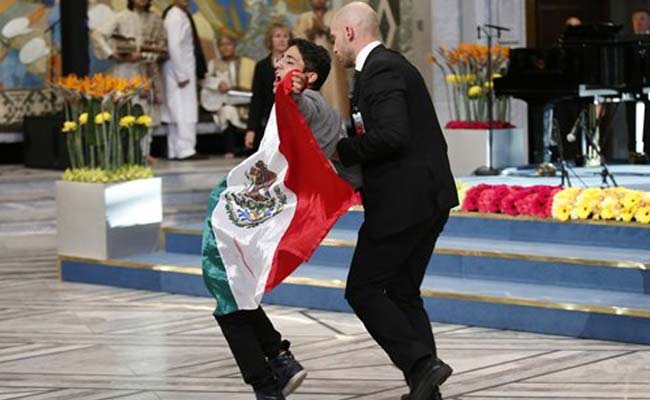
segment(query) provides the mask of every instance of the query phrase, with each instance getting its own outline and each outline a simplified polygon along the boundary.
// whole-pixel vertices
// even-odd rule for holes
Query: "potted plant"
[[[461,44],[451,50],[441,46],[437,51],[437,55],[430,54],[430,61],[436,65],[445,77],[448,109],[451,120],[446,123],[444,131],[449,148],[449,155],[454,175],[463,176],[471,174],[476,168],[489,163],[490,156],[488,152],[489,143],[488,98],[492,96],[494,120],[491,125],[493,133],[491,163],[494,168],[526,164],[523,131],[514,127],[510,122],[511,116],[511,99],[507,96],[495,96],[493,89],[493,79],[501,77],[500,72],[506,69],[510,48],[496,45],[489,49],[486,45],[470,44]],[[488,77],[488,52],[491,53],[492,64],[491,70],[496,72]]]
[[[61,131],[65,135],[71,166],[56,184],[57,220],[57,247],[60,255],[105,259],[152,251],[158,248],[162,211],[161,179],[153,177],[153,172],[141,150],[140,141],[146,134],[151,122],[151,117],[144,114],[142,108],[134,102],[136,96],[150,89],[149,81],[138,77],[126,79],[98,74],[92,77],[77,78],[74,74],[58,80],[53,86],[64,99],[66,120]]]

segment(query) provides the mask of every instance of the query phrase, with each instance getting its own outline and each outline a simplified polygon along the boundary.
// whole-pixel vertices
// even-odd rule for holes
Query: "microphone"
[[[477,34],[479,41],[481,38],[481,26],[479,26],[481,25],[477,26]]]
[[[509,32],[510,30],[509,28],[501,26],[490,24],[485,24],[486,27],[498,30],[499,31],[504,31]]]

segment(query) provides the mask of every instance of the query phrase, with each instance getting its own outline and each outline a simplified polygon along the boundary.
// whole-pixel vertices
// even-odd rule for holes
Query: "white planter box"
[[[474,129],[444,129],[444,135],[448,145],[448,153],[453,174],[457,178],[470,175],[479,167],[488,165],[488,130]],[[512,129],[493,129],[492,167],[499,169],[527,164],[527,152],[525,145],[523,129],[516,128]]]
[[[120,183],[108,184],[100,184],[60,181],[56,182],[57,228],[57,242],[58,254],[63,255],[103,259],[123,257],[139,253],[155,252],[159,247],[160,230],[162,221],[162,199],[161,178],[151,178]]]

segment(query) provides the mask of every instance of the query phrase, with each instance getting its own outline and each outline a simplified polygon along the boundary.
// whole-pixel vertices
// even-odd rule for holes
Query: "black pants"
[[[360,229],[357,244],[347,282],[346,298],[356,314],[364,324],[369,333],[388,355],[394,364],[406,375],[410,372],[415,363],[422,358],[436,355],[436,348],[429,318],[420,295],[420,287],[436,241],[448,218],[448,212],[432,221],[429,220],[409,228],[401,233],[377,240],[370,239],[364,224]]]
[[[229,123],[228,126],[223,132],[223,144],[225,153],[231,153],[236,154],[241,152],[244,146],[244,138],[245,134],[244,130],[236,127]]]
[[[625,103],[626,111],[626,120],[628,128],[628,149],[630,153],[636,152],[636,103],[632,102]],[[645,114],[643,134],[644,148],[644,154],[650,154],[650,102],[645,101]]]
[[[275,358],[280,353],[281,339],[281,334],[275,330],[273,325],[261,307],[255,310],[244,310],[221,316],[215,316],[242,374],[244,381],[256,390],[266,387],[274,383],[275,379],[269,365],[268,360]]]

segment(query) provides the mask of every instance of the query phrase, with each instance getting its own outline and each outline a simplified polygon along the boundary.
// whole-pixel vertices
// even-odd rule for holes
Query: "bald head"
[[[373,8],[367,4],[359,1],[355,1],[341,8],[335,15],[334,20],[347,25],[353,26],[358,30],[357,35],[362,36],[367,36],[370,41],[379,40],[380,36],[379,27],[379,19],[377,14]]]
[[[379,21],[377,14],[373,8],[366,3],[355,1],[341,8],[335,15],[331,24],[331,33],[334,38],[334,52],[341,62],[347,67],[353,67],[357,54],[369,43],[376,40],[380,40]]]

